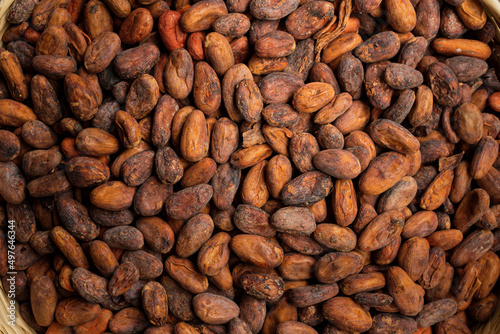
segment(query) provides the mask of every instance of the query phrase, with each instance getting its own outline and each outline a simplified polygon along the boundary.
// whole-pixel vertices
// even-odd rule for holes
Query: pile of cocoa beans
[[[338,334],[343,333],[468,334],[475,324],[489,321],[497,306],[500,269],[500,117],[500,47],[493,42],[495,31],[478,0],[347,0],[336,1],[284,0],[15,0],[6,17],[11,25],[2,38],[5,47],[0,49],[0,271],[5,291],[14,291],[22,318],[38,333],[57,334],[209,333],[220,334]],[[318,47],[318,39],[328,40],[324,48]]]

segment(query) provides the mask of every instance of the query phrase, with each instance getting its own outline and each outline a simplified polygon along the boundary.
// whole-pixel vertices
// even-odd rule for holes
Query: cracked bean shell
[[[281,191],[281,199],[285,205],[311,205],[323,199],[331,193],[333,187],[333,183],[330,176],[318,171],[314,171],[310,172],[307,172],[293,179],[284,186]]]

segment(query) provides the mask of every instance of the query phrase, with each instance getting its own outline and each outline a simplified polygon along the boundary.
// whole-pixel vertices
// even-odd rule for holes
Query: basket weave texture
[[[0,0],[0,37],[2,36],[3,36],[4,31],[7,29],[8,25],[7,19],[6,19],[9,7],[10,7],[14,0]],[[0,47],[4,46],[3,45],[1,38],[0,39]]]

